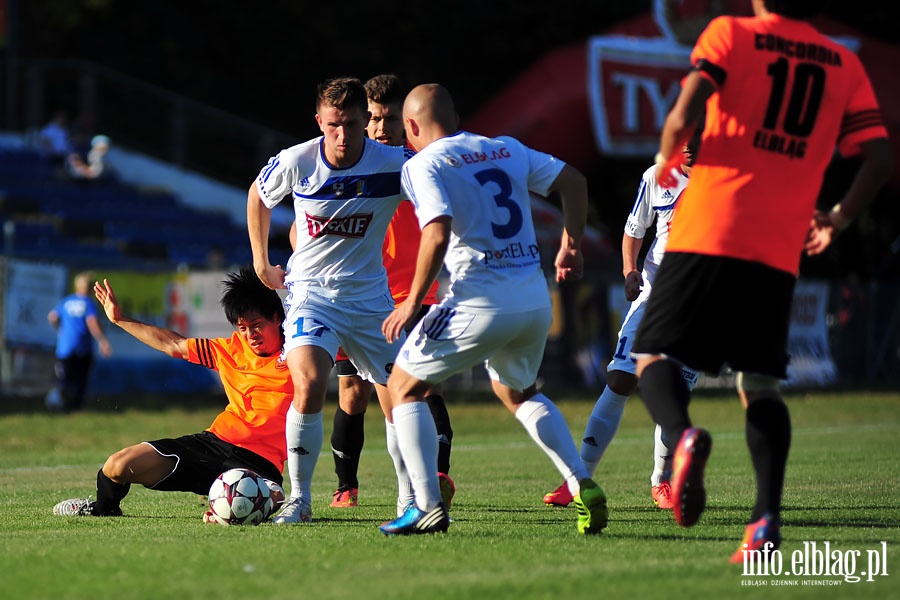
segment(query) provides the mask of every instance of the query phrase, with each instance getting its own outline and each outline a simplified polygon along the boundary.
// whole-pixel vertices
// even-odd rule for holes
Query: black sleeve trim
[[[716,83],[720,87],[724,85],[727,75],[726,71],[720,67],[704,59],[699,59],[693,69],[696,71],[702,71],[711,77]]]
[[[202,365],[208,368],[215,368],[215,362],[209,339],[197,339],[198,357]]]

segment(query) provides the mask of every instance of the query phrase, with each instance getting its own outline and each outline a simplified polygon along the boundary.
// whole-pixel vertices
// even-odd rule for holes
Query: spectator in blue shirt
[[[71,412],[83,408],[88,380],[93,361],[94,347],[94,339],[98,344],[101,354],[105,357],[111,355],[111,346],[100,327],[95,306],[89,292],[93,275],[87,271],[76,275],[74,281],[74,293],[63,298],[48,314],[48,321],[57,330],[56,367],[57,387],[48,394],[46,401],[47,408],[55,412]]]

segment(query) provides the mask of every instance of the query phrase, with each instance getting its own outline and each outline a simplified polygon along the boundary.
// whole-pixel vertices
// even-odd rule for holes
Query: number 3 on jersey
[[[499,189],[499,193],[495,194],[493,198],[498,207],[505,209],[509,212],[509,219],[504,223],[497,223],[492,221],[491,225],[494,236],[499,239],[507,239],[513,237],[522,229],[523,219],[521,207],[511,198],[512,188],[508,175],[500,169],[492,168],[475,173],[476,180],[483,186],[493,182]]]

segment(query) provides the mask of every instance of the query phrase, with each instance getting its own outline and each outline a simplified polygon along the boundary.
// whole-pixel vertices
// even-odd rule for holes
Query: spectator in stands
[[[96,135],[91,140],[90,145],[86,152],[77,150],[69,154],[66,165],[68,171],[71,176],[80,179],[94,180],[108,175],[108,170],[105,163],[105,158],[110,146],[110,139],[104,135]]]
[[[72,121],[70,129],[70,137],[73,147],[81,145],[88,145],[92,137],[97,133],[96,118],[95,114],[89,110],[83,110]]]
[[[209,250],[207,254],[206,267],[207,269],[216,271],[223,270],[227,267],[227,258],[223,248],[217,245],[213,245]]]
[[[74,293],[63,298],[48,314],[48,321],[57,330],[56,367],[57,387],[48,394],[46,400],[46,407],[53,412],[71,412],[83,408],[88,380],[93,363],[94,347],[94,339],[98,343],[101,354],[105,357],[110,355],[113,350],[99,325],[96,308],[89,294],[90,286],[94,276],[89,272],[83,272],[76,275],[74,281]]]
[[[63,160],[72,152],[72,145],[69,130],[69,119],[68,114],[65,110],[60,110],[55,113],[53,117],[39,132],[37,142],[39,151],[49,158]]]

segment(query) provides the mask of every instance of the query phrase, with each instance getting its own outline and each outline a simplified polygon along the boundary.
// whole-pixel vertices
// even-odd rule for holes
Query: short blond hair
[[[94,273],[90,271],[84,271],[76,274],[74,278],[74,288],[76,292],[86,293],[89,291],[91,283],[94,279]]]

